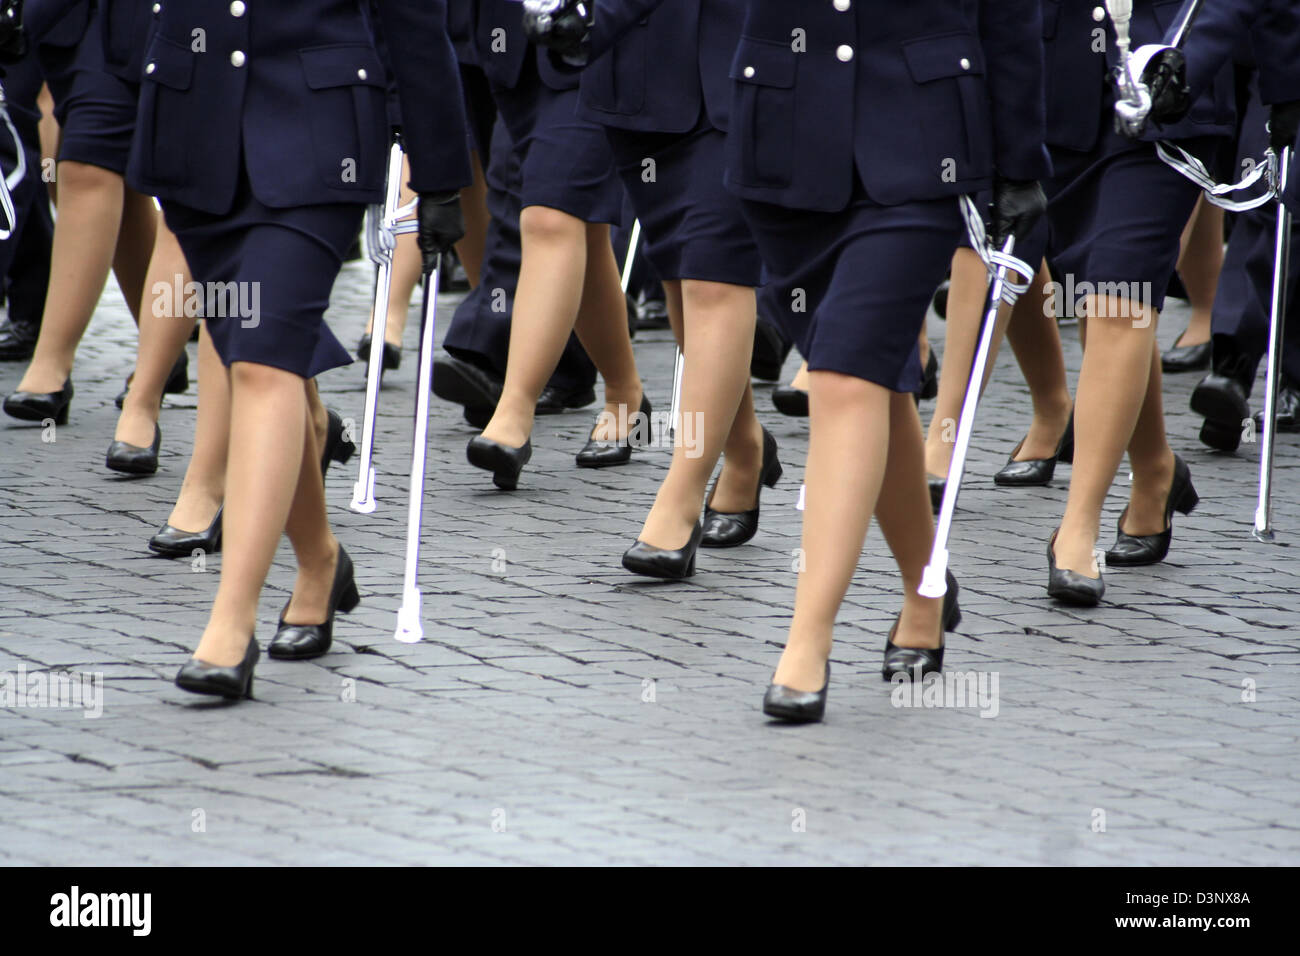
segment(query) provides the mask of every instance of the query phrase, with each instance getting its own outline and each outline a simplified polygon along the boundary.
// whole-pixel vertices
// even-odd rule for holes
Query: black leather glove
[[[1288,147],[1295,147],[1300,129],[1300,99],[1288,102],[1275,104],[1270,107],[1270,117],[1269,122],[1270,144],[1277,153]]]
[[[552,51],[571,66],[584,66],[589,58],[590,35],[594,17],[594,2],[590,0],[524,0],[523,28],[529,40]]]
[[[417,240],[422,256],[423,269],[427,274],[437,267],[440,255],[448,250],[465,234],[465,228],[457,191],[447,193],[420,193],[417,212],[418,224]]]
[[[22,22],[22,0],[0,0],[0,63],[11,64],[18,62],[27,52],[27,42]]]
[[[1021,181],[995,177],[993,188],[993,203],[991,228],[993,245],[1000,250],[1008,235],[1014,235],[1018,243],[1023,242],[1047,207],[1046,197],[1038,181],[1034,180]]]
[[[1176,123],[1186,116],[1192,104],[1189,88],[1186,81],[1186,62],[1183,53],[1177,48],[1163,47],[1148,60],[1142,71],[1141,80],[1150,92],[1152,103],[1149,120],[1164,125]]]

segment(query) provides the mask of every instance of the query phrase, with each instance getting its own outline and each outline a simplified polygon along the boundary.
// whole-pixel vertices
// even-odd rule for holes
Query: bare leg
[[[1159,352],[1153,343],[1147,388],[1128,448],[1133,475],[1128,514],[1125,519],[1124,531],[1132,535],[1147,535],[1160,533],[1166,528],[1164,507],[1174,476],[1174,454],[1167,441],[1162,400],[1162,374]]]
[[[178,241],[160,220],[146,284],[148,291],[139,313],[139,341],[136,365],[113,438],[146,448],[152,442],[166,380],[178,357],[184,349],[196,320],[185,316],[183,307],[177,311],[174,290],[177,286],[183,290],[190,279],[188,267]]]
[[[155,244],[156,232],[160,216],[151,198],[124,187],[122,216],[113,259],[113,270],[120,289],[137,325],[139,324],[139,311],[144,298],[145,282]]]
[[[586,224],[586,263],[581,300],[573,327],[580,342],[605,381],[605,406],[593,435],[604,440],[624,439],[628,432],[628,418],[639,411],[642,394],[642,386],[628,332],[625,298],[621,288],[618,267],[609,238],[609,226],[602,224]],[[609,433],[616,427],[617,435]]]
[[[319,464],[322,451],[317,431],[309,410],[306,422],[303,456],[296,489],[286,523],[286,532],[294,549],[298,570],[292,597],[284,616],[285,622],[299,624],[321,624],[327,619],[334,574],[338,559],[338,543],[331,531],[327,516],[324,486]],[[308,392],[315,394],[314,382],[308,382]]]
[[[1191,346],[1210,341],[1212,310],[1223,260],[1223,209],[1207,202],[1202,195],[1183,233],[1178,271],[1189,296],[1192,314],[1187,328],[1174,345],[1178,346]]]
[[[471,150],[470,157],[473,174],[473,183],[461,190],[460,198],[465,227],[465,236],[454,246],[472,289],[479,285],[486,238],[486,234],[490,219],[486,204],[487,187],[485,177],[477,152]]]
[[[198,348],[198,402],[193,450],[178,498],[168,519],[169,524],[186,531],[201,531],[210,525],[224,498],[227,454],[231,432],[230,389],[229,375],[209,338],[206,326],[201,324]]]
[[[791,388],[807,391],[809,387],[808,380],[808,372],[807,361],[802,361],[795,375],[790,384]]]
[[[1055,455],[1068,424],[1073,405],[1069,392],[1058,323],[1044,295],[1044,286],[1051,278],[1044,263],[1028,291],[1016,301],[1006,335],[1030,392],[1033,408],[1033,417],[1026,437],[1015,458],[1020,461],[1051,458]]]

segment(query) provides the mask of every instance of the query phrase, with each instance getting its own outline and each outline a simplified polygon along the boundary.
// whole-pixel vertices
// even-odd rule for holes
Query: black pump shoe
[[[1085,607],[1097,606],[1100,602],[1105,590],[1104,580],[1100,574],[1096,579],[1071,570],[1057,568],[1053,547],[1060,528],[1053,532],[1047,546],[1047,555],[1049,567],[1049,579],[1047,590],[1049,596],[1064,603]]]
[[[629,420],[627,436],[621,440],[608,440],[589,437],[585,445],[575,457],[576,466],[586,468],[600,468],[624,464],[630,461],[633,447],[643,447],[651,424],[651,404],[643,390],[639,411]]]
[[[777,386],[771,393],[773,404],[778,411],[787,416],[805,418],[809,416],[809,396],[807,391],[789,386]]]
[[[697,523],[685,545],[679,549],[662,549],[638,540],[623,556],[622,563],[626,569],[634,573],[657,578],[679,580],[692,576],[695,572],[696,554],[701,542],[703,531],[703,523]]]
[[[762,706],[764,714],[775,719],[791,723],[801,723],[818,722],[823,719],[828,691],[830,674],[830,666],[828,661],[825,670],[825,682],[820,690],[811,692],[799,691],[786,686],[774,683],[770,684],[765,693]]]
[[[166,523],[163,528],[149,540],[148,547],[154,552],[167,557],[190,557],[196,549],[208,554],[217,553],[221,547],[222,521],[223,505],[217,511],[209,527],[203,531],[195,532],[185,531]]]
[[[1049,458],[1018,461],[1014,458],[1024,444],[1023,438],[1012,452],[1006,464],[994,477],[994,483],[1003,486],[1047,486],[1052,479],[1057,462],[1072,463],[1074,454],[1074,436],[1073,413],[1072,413],[1058,445],[1056,454]]]
[[[188,374],[188,355],[183,349],[175,362],[164,385],[163,394],[184,394],[188,389],[190,384]],[[133,378],[133,372],[126,380],[124,387],[115,399],[115,404],[118,409],[122,409]]]
[[[941,614],[940,643],[937,648],[902,647],[894,644],[892,638],[896,632],[898,624],[897,618],[887,637],[882,668],[882,679],[892,681],[897,673],[911,679],[942,671],[944,655],[944,633],[955,630],[962,620],[958,600],[958,583],[951,571],[945,571],[946,585]]]
[[[936,399],[938,391],[938,385],[939,367],[934,350],[930,348],[928,358],[923,370],[922,380],[917,392],[913,393],[917,404],[922,400]]]
[[[502,490],[515,490],[523,468],[532,456],[531,439],[527,440],[524,445],[516,448],[504,445],[485,438],[480,435],[472,438],[467,447],[467,459],[472,466],[493,472],[493,483]]]
[[[395,370],[399,368],[401,363],[401,347],[385,342],[383,347],[382,364],[382,371]],[[361,361],[368,363],[372,347],[372,337],[371,333],[365,333],[359,340],[356,353]]]
[[[225,697],[229,699],[252,698],[254,668],[261,654],[255,637],[250,635],[249,644],[243,660],[236,666],[218,666],[209,664],[193,657],[179,669],[174,682],[179,688],[195,693]]]
[[[1167,556],[1172,538],[1172,514],[1175,510],[1185,515],[1190,514],[1199,502],[1199,498],[1191,482],[1189,468],[1179,456],[1175,455],[1175,469],[1172,483],[1165,505],[1165,530],[1157,534],[1136,536],[1123,532],[1122,527],[1128,508],[1124,510],[1117,523],[1117,535],[1114,545],[1106,553],[1106,565],[1127,566],[1142,566],[1158,563]]]
[[[288,611],[289,601],[285,606],[285,610],[281,615],[276,633],[268,647],[268,657],[284,660],[300,660],[318,657],[328,652],[332,642],[332,629],[336,611],[351,612],[359,603],[359,594],[355,583],[353,564],[340,543],[334,579],[331,590],[328,615],[322,624],[311,625],[291,624],[284,621],[283,614]]]
[[[331,461],[344,465],[356,451],[356,444],[346,435],[343,420],[337,412],[327,409],[328,422],[327,427],[327,434],[322,453],[321,466],[322,477],[326,474]]]
[[[705,506],[701,547],[725,548],[738,546],[751,540],[757,532],[759,525],[761,491],[763,486],[774,488],[783,473],[783,468],[777,457],[778,450],[776,441],[767,429],[762,428],[763,444],[762,464],[754,498],[755,506],[750,510],[739,513],[727,513],[714,510],[708,503],[714,494],[711,490]],[[713,487],[716,492],[716,479]]]
[[[1161,354],[1162,371],[1167,374],[1173,374],[1207,369],[1211,366],[1212,347],[1211,340],[1199,344],[1187,346],[1173,346]]]
[[[122,473],[142,476],[156,474],[161,438],[161,428],[155,423],[155,435],[152,444],[147,448],[116,440],[111,443],[106,456],[105,464],[108,469]]]
[[[927,474],[927,483],[933,512],[936,516],[941,509],[943,499],[946,489],[946,476],[940,477]]]
[[[74,391],[70,376],[59,391],[48,393],[37,393],[18,391],[10,394],[4,399],[3,410],[10,416],[21,420],[41,422],[52,418],[57,426],[67,424],[70,404]]]

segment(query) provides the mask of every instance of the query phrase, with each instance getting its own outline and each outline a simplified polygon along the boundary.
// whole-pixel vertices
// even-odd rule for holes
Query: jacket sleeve
[[[396,80],[403,124],[403,136],[411,170],[410,187],[417,192],[446,192],[460,189],[471,182],[466,131],[467,125],[456,57],[448,34],[446,0],[374,0]]]
[[[1041,4],[1036,0],[980,0],[979,26],[985,58],[994,138],[994,157],[996,173],[1004,178],[1020,180],[1042,179],[1050,173],[1050,163],[1045,146],[1045,86]]]
[[[1273,0],[1267,12],[1252,31],[1251,41],[1258,69],[1261,100],[1265,105],[1300,100],[1300,4],[1292,0]]]
[[[58,24],[59,20],[70,12],[81,0],[26,0],[23,12],[23,27],[33,42],[39,42]]]
[[[662,4],[665,0],[595,0],[589,59],[593,61],[611,48],[620,37]]]

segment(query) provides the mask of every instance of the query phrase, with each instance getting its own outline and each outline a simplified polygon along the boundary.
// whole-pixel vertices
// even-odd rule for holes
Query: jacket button
[[[746,66],[743,71],[743,75],[747,78],[752,78],[755,74],[755,68],[752,66]]]
[[[230,56],[230,61],[232,65],[238,68],[243,66],[246,61],[245,53],[239,50],[234,50]]]
[[[156,63],[151,61],[146,65],[145,70],[145,74],[153,74],[156,69]]]
[[[357,75],[359,79],[365,81],[368,77],[368,73],[363,67],[357,70]]]
[[[246,10],[246,4],[241,0],[235,0],[230,5],[230,11],[231,15],[237,18],[243,16]]]
[[[971,65],[970,60],[964,57],[958,62],[962,70],[969,70]]]
[[[152,6],[152,12],[156,15],[161,12],[161,3],[154,3]]]
[[[833,5],[835,10],[842,12],[849,10],[851,5],[851,0],[833,0]]]
[[[847,63],[852,60],[854,53],[853,48],[848,45],[840,45],[836,50],[836,56],[839,61]]]
[[[1098,6],[1093,9],[1092,14],[1094,21],[1101,22],[1106,16],[1105,10],[1100,6]]]

